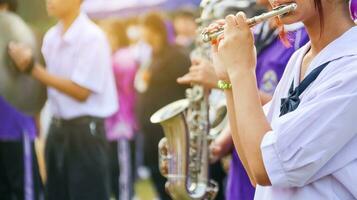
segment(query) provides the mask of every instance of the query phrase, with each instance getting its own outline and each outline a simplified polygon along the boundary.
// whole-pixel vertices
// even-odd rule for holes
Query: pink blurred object
[[[133,52],[130,48],[123,48],[114,53],[113,58],[113,68],[116,80],[116,85],[118,93],[119,103],[119,111],[110,117],[106,121],[106,125],[107,137],[109,141],[114,141],[120,139],[133,139],[135,132],[137,129],[137,124],[135,116],[135,100],[134,79],[137,69],[137,64],[135,60]]]
[[[357,0],[350,0],[350,9],[351,15],[353,20],[357,20]]]

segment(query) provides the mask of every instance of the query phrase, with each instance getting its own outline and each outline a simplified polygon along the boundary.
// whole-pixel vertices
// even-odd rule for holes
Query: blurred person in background
[[[355,0],[351,0],[350,3],[350,11],[352,18],[357,26],[357,1]]]
[[[110,191],[108,143],[105,137],[104,118],[111,116],[118,108],[118,103],[113,72],[111,64],[111,50],[104,33],[84,14],[80,12],[81,0],[47,0],[47,7],[48,14],[58,19],[58,24],[51,28],[45,35],[42,48],[42,52],[46,62],[47,70],[33,59],[31,50],[22,44],[10,43],[9,52],[20,71],[29,73],[48,87],[48,100],[53,117],[46,143],[46,162],[47,170],[46,199],[51,200],[108,200]]]
[[[112,116],[106,119],[106,124],[107,138],[110,142],[111,181],[112,192],[117,200],[131,200],[133,196],[134,188],[133,189],[134,169],[134,155],[132,151],[133,142],[137,129],[137,125],[134,108],[135,104],[135,97],[134,80],[137,69],[137,63],[132,50],[129,46],[130,44],[127,34],[124,22],[116,20],[107,20],[99,23],[106,33],[112,48],[112,64],[114,72],[119,102],[119,110]]]
[[[189,53],[194,47],[195,38],[197,37],[197,23],[195,22],[196,14],[194,10],[192,9],[182,9],[177,11],[176,11],[173,16],[173,23],[176,35],[175,40],[176,44],[187,49]]]
[[[163,131],[160,125],[150,123],[150,116],[160,108],[176,100],[185,98],[185,87],[177,84],[176,79],[186,73],[190,65],[190,61],[183,51],[180,47],[171,45],[169,42],[165,24],[163,18],[158,14],[152,13],[143,17],[140,22],[142,32],[142,36],[145,42],[151,46],[152,50],[152,61],[147,70],[145,77],[147,88],[142,92],[138,94],[137,105],[137,115],[139,123],[139,126],[144,135],[144,157],[146,165],[150,168],[153,181],[156,187],[160,199],[165,200],[170,198],[165,190],[165,179],[160,173],[158,165],[158,144],[160,139],[164,137]]]
[[[257,65],[256,69],[257,83],[260,93],[261,100],[263,105],[269,102],[280,79],[284,71],[286,65],[292,54],[309,40],[306,32],[302,24],[295,24],[288,26],[280,26],[276,20],[273,19],[258,25],[254,28],[255,44],[257,52]],[[249,178],[239,158],[234,146],[229,126],[227,127],[211,145],[211,149],[216,158],[220,158],[232,152],[232,161],[230,167],[226,192],[226,198],[231,199],[254,200],[255,189],[250,182]],[[181,83],[200,83],[208,87],[212,87],[218,83],[213,81],[218,79],[215,75],[212,64],[204,60],[197,60],[195,65],[191,66],[190,73],[177,80]],[[272,9],[268,0],[258,0],[256,3],[269,9]]]
[[[15,108],[2,97],[0,95],[0,200],[39,200],[41,195],[42,186],[36,154],[34,142],[37,133],[39,133],[35,118],[35,117],[26,115]],[[0,20],[13,20],[27,28],[30,29],[20,17],[15,13],[17,9],[17,0],[0,0]],[[16,30],[10,30],[9,34],[17,34]],[[8,27],[0,27],[4,29]]]

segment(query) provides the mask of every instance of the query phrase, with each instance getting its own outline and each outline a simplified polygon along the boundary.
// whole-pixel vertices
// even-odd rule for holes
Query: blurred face
[[[47,5],[47,9],[48,15],[53,17],[60,18],[64,17],[65,16],[69,13],[79,10],[81,2],[81,0],[46,0]]]
[[[190,36],[195,35],[196,31],[196,23],[191,19],[187,17],[178,17],[178,18],[174,20],[174,26],[175,30],[178,35]]]
[[[312,20],[319,20],[318,16],[318,12],[315,8],[314,0],[270,0],[271,4],[275,7],[286,4],[292,3],[296,3],[298,7],[297,8],[294,12],[288,14],[281,17],[281,19],[282,23],[286,24],[290,24],[295,23],[300,21],[304,22]],[[321,2],[324,3],[324,1]]]

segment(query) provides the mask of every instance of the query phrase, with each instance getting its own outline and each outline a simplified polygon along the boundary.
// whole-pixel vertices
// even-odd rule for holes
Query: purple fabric
[[[350,0],[350,9],[351,15],[353,20],[357,20],[357,0]]]
[[[111,141],[115,141],[119,139],[132,139],[137,126],[134,109],[135,99],[134,80],[137,69],[137,64],[135,60],[134,55],[130,49],[127,48],[118,50],[113,56],[113,67],[115,78],[119,102],[119,110],[113,115],[106,120],[106,126],[107,138]]]
[[[303,28],[293,32],[289,33],[289,38],[293,47],[287,48],[281,43],[280,38],[277,38],[271,42],[268,46],[263,49],[258,56],[257,61],[256,75],[259,89],[264,92],[271,94],[273,93],[282,75],[286,65],[291,56],[295,51],[299,47],[300,47],[304,44],[309,40],[307,34]],[[227,200],[253,200],[255,191],[254,187],[250,184],[249,178],[238,156],[237,152],[233,149],[232,156],[232,160],[228,180],[226,194]]]
[[[18,111],[8,103],[0,96],[0,140],[5,141],[11,141],[22,140],[24,131],[29,134],[28,135],[31,140],[33,140],[36,136],[36,129],[33,117],[28,116]]]
[[[162,11],[170,11],[184,7],[198,7],[201,0],[172,0],[156,1],[158,2],[153,1],[147,2],[144,0],[138,0],[130,2],[118,3],[118,0],[95,0],[89,1],[91,0],[85,0],[82,6],[83,11],[91,17],[96,18],[103,18],[114,17],[118,18],[127,17],[134,17],[138,15],[150,12],[157,11],[161,12]]]
[[[165,23],[167,30],[168,35],[168,39],[170,43],[171,44],[175,44],[175,32],[174,27],[172,23],[173,22],[167,21],[165,21]]]
[[[25,131],[23,135],[24,135],[23,140],[23,144],[24,150],[23,154],[24,164],[24,200],[33,200],[34,198],[34,191],[33,174],[33,170],[32,165],[33,167],[32,159],[31,142],[26,131]]]

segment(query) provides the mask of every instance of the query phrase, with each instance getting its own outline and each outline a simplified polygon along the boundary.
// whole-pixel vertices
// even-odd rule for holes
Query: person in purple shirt
[[[350,0],[350,11],[352,18],[357,25],[357,0]]]
[[[256,69],[257,83],[260,93],[262,104],[268,103],[284,71],[285,67],[291,56],[295,51],[306,43],[309,39],[305,30],[302,24],[296,24],[289,26],[285,26],[283,31],[287,33],[286,37],[289,47],[279,38],[279,31],[274,20],[257,25],[254,30],[255,40],[255,44],[257,52],[257,65]],[[255,188],[251,184],[248,176],[239,158],[237,153],[233,147],[233,142],[230,133],[229,128],[226,128],[211,146],[213,154],[217,157],[222,157],[232,151],[232,159],[230,167],[226,190],[226,199],[231,200],[241,199],[244,200],[250,200],[254,199]],[[178,80],[181,83],[200,83],[208,86],[213,84],[207,83],[207,80],[216,80],[216,78],[206,78],[209,77],[214,77],[211,69],[210,71],[202,67],[198,68],[205,74],[203,80],[196,76],[189,74]],[[268,7],[271,6],[267,0],[258,0],[257,4]]]
[[[12,106],[0,95],[0,200],[30,200],[39,199],[41,185],[41,179],[39,173],[36,155],[34,145],[34,140],[36,136],[37,129],[34,117],[28,116],[22,113]],[[7,15],[11,12],[16,12],[17,1],[13,0],[0,0],[0,15]]]

